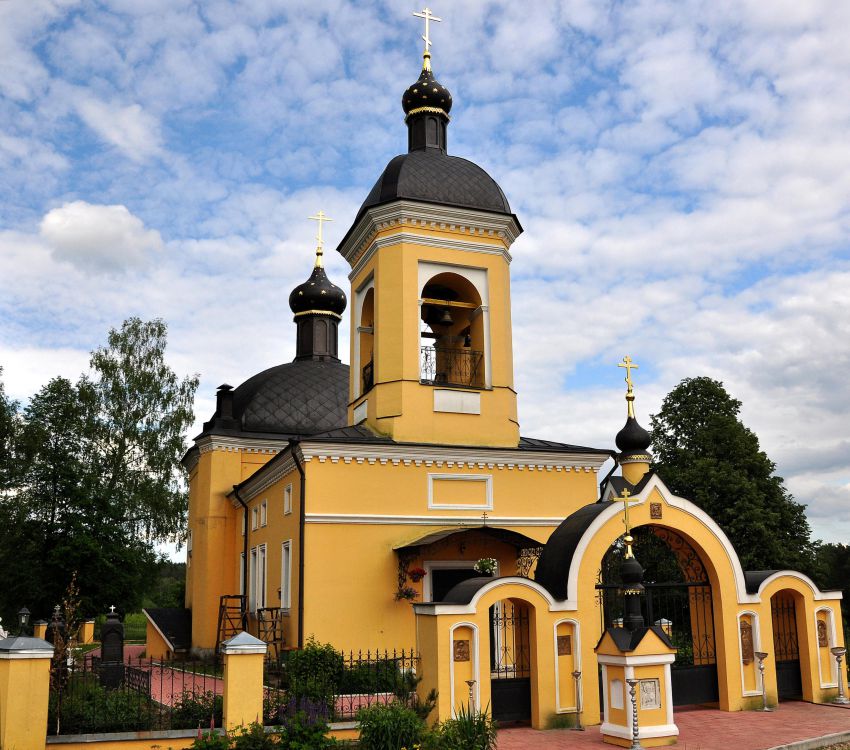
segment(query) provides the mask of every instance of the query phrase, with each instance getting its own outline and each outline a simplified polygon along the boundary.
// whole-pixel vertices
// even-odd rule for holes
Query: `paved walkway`
[[[840,732],[850,732],[850,712],[837,706],[817,705],[800,702],[784,702],[772,713],[750,712],[726,712],[698,707],[676,711],[674,718],[680,732],[677,750],[762,750],[798,741]],[[610,750],[613,746],[602,742],[598,725],[583,732],[568,730],[537,731],[527,728],[515,728],[500,730],[498,736],[498,750],[558,750],[568,748],[580,750],[600,750],[604,747]]]

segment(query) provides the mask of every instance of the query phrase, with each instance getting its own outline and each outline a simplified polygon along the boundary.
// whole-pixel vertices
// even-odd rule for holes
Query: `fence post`
[[[47,730],[50,672],[50,663],[54,650],[52,646],[42,639],[27,637],[15,637],[0,640],[0,748],[15,750],[44,750]]]
[[[243,631],[220,645],[224,663],[223,710],[223,725],[227,730],[254,722],[262,723],[263,713],[263,668],[264,658],[267,651],[267,644]]]

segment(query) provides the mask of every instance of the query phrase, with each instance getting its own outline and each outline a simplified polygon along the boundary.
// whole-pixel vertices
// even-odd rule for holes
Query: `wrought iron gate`
[[[490,645],[491,711],[494,719],[504,722],[529,720],[531,716],[531,652],[529,636],[529,608],[505,599],[490,608]]]
[[[699,556],[682,537],[669,529],[648,526],[634,529],[636,555],[646,567],[645,595],[641,597],[644,621],[649,625],[659,625],[664,629],[677,649],[676,659],[671,668],[673,705],[712,703],[719,700],[716,646],[711,587]],[[619,584],[614,582],[619,568],[620,549],[616,544],[605,557],[600,573],[600,582],[597,586],[602,629],[622,624],[623,600]]]
[[[778,696],[780,700],[802,698],[802,680],[801,676],[795,600],[791,594],[780,592],[771,597],[771,613],[776,664]]]

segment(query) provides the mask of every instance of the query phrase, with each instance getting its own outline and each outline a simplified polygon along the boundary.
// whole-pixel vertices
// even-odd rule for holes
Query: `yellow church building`
[[[421,657],[422,686],[439,690],[438,714],[443,719],[470,695],[501,719],[524,719],[543,727],[552,715],[581,711],[587,723],[604,722],[617,742],[616,716],[625,678],[649,665],[646,643],[663,652],[655,680],[671,705],[712,702],[729,711],[760,706],[759,653],[769,702],[792,695],[820,703],[836,697],[838,672],[830,649],[843,646],[839,592],[822,592],[805,575],[791,571],[744,571],[724,531],[694,503],[672,494],[650,467],[649,436],[635,420],[630,360],[626,358],[628,416],[615,451],[523,437],[518,422],[512,346],[510,277],[511,245],[523,230],[500,186],[481,167],[446,150],[452,94],[434,78],[426,45],[423,69],[402,96],[409,150],[389,161],[336,249],[351,266],[349,295],[330,281],[323,267],[322,213],[316,262],[309,278],[289,295],[296,335],[296,359],[260,372],[237,387],[219,387],[216,410],[184,458],[190,486],[186,611],[149,610],[149,656],[187,649],[207,653],[244,627],[276,649],[301,647],[309,636],[343,650],[415,648]],[[617,567],[623,559],[624,507],[628,513],[635,553],[647,566],[640,589],[641,621],[629,622]],[[349,366],[339,361],[338,325],[346,311],[350,319]],[[641,729],[649,745],[675,736],[662,706],[658,729]],[[632,654],[620,631],[655,633]],[[482,575],[473,567],[482,559],[494,560],[493,575]],[[621,472],[599,473],[610,459]]]

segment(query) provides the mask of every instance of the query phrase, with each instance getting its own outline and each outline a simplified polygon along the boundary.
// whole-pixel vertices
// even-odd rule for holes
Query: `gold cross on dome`
[[[316,266],[321,268],[322,264],[323,247],[324,243],[323,236],[323,226],[324,222],[334,221],[330,218],[320,209],[315,216],[307,217],[311,220],[316,220],[318,223],[318,233],[316,237],[317,242],[316,257]]]
[[[634,364],[630,356],[626,355],[623,359],[623,363],[618,363],[618,367],[626,369],[627,373],[625,380],[627,384],[629,393],[633,391],[633,383],[631,377],[631,369],[639,369],[639,365]]]
[[[416,17],[423,18],[425,22],[425,34],[421,37],[425,43],[425,55],[429,54],[429,48],[432,43],[430,37],[430,21],[440,22],[443,20],[435,16],[434,16],[430,8],[426,7],[423,11],[412,13]]]

